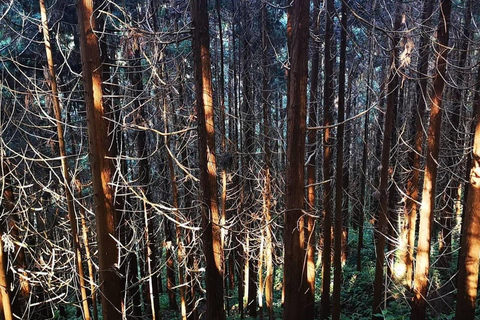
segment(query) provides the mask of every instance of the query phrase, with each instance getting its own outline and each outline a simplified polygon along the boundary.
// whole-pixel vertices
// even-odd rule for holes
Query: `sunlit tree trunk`
[[[206,277],[207,307],[206,320],[225,319],[223,288],[223,251],[221,237],[221,220],[218,207],[215,152],[215,132],[212,83],[209,45],[208,8],[206,0],[193,0],[191,5],[193,28],[193,54],[195,66],[195,83],[198,130],[199,167],[200,171],[200,188],[202,195],[202,216],[204,253],[206,257]]]
[[[439,25],[437,31],[437,40],[438,44],[437,49],[438,55],[436,61],[436,74],[433,81],[433,89],[431,101],[430,118],[430,122],[427,135],[427,145],[425,171],[421,205],[420,210],[420,217],[419,232],[414,280],[414,295],[411,315],[411,319],[415,320],[425,319],[426,313],[426,302],[430,264],[430,255],[431,239],[435,202],[435,191],[441,128],[442,109],[442,97],[445,84],[445,74],[447,62],[450,21],[451,4],[451,0],[441,0]]]
[[[314,314],[315,282],[315,230],[316,202],[316,189],[315,185],[317,181],[316,176],[317,130],[309,130],[307,137],[307,205],[308,216],[306,216],[307,222],[307,232],[306,236],[307,252],[306,264],[307,280],[308,289],[306,293],[306,303],[307,313]],[[320,44],[316,43],[317,39],[309,39],[312,41],[313,51],[311,61],[311,76],[309,110],[308,109],[309,126],[314,127],[318,125],[317,120],[318,98],[318,80],[320,49]],[[320,4],[320,0],[313,0],[313,31],[316,36],[319,36]]]
[[[478,279],[480,255],[480,68],[478,68],[476,91],[474,102],[474,120],[476,124],[474,134],[474,138],[472,156],[472,163],[469,184],[466,186],[469,190],[467,197],[463,222],[461,245],[459,256],[459,265],[456,308],[456,319],[473,320],[475,317],[475,313],[478,285]]]
[[[417,202],[419,198],[419,180],[421,165],[421,158],[423,146],[424,134],[424,129],[423,118],[425,111],[427,101],[428,67],[428,63],[430,52],[430,37],[428,31],[430,24],[434,1],[426,0],[424,2],[422,17],[423,32],[421,37],[419,51],[419,60],[417,68],[420,79],[417,89],[417,107],[414,111],[415,122],[414,127],[415,132],[413,141],[414,145],[414,149],[409,152],[409,159],[411,166],[411,172],[406,187],[406,197],[402,228],[400,232],[399,247],[399,270],[404,270],[404,282],[407,288],[411,288],[413,276],[413,256],[414,252],[416,224],[418,207]],[[396,276],[402,277],[400,274]]]
[[[263,193],[263,206],[265,223],[264,234],[264,255],[266,272],[265,277],[265,283],[259,280],[260,286],[260,293],[264,284],[267,310],[270,320],[274,320],[273,299],[273,248],[272,225],[271,202],[271,179],[270,175],[271,159],[271,153],[269,140],[270,138],[270,108],[268,88],[268,77],[270,73],[268,72],[267,57],[268,50],[267,43],[268,39],[267,24],[267,8],[265,3],[262,3],[261,13],[262,25],[262,69],[263,73],[262,82],[263,125],[264,143],[264,165],[265,183]],[[262,275],[262,268],[259,268],[259,275]],[[260,294],[259,301],[263,298]]]
[[[102,100],[102,85],[100,55],[98,41],[94,32],[95,26],[95,18],[93,14],[93,4],[92,0],[77,1],[77,8],[84,86],[88,125],[90,163],[93,183],[98,243],[99,268],[103,318],[104,320],[121,319],[122,282],[118,272],[117,262],[118,258],[117,244],[114,238],[117,219],[115,210],[113,189],[110,185],[113,173],[112,163],[106,156],[116,156],[109,154],[108,147],[111,145],[107,130],[106,116]]]
[[[292,5],[291,14],[288,18],[291,24],[291,66],[288,84],[288,98],[289,102],[288,109],[286,186],[285,197],[285,220],[284,235],[285,251],[284,276],[285,298],[283,319],[313,319],[313,314],[307,313],[305,292],[306,286],[306,275],[304,271],[305,243],[305,235],[303,214],[304,202],[304,171],[307,95],[309,24],[309,1],[294,0]]]

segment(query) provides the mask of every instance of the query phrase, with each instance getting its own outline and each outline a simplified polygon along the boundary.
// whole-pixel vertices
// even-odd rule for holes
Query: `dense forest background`
[[[0,319],[275,319],[475,319],[476,313],[480,243],[480,8],[477,0],[208,0],[149,0],[121,1],[99,0],[0,0],[0,159],[1,165],[0,266]]]

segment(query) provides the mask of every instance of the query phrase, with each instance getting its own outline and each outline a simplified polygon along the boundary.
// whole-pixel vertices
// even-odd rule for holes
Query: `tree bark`
[[[95,26],[95,19],[93,15],[93,0],[88,0],[77,1],[77,8],[84,87],[88,126],[90,163],[93,183],[98,244],[99,267],[103,320],[121,319],[121,309],[122,287],[117,265],[118,255],[117,245],[114,239],[117,220],[114,203],[114,195],[110,184],[114,170],[111,162],[106,156],[111,156],[107,148],[111,145],[107,130],[106,115],[102,100],[102,85],[100,55],[98,41],[94,32]]]
[[[266,271],[264,284],[259,280],[261,293],[263,285],[265,289],[265,296],[268,315],[270,320],[274,320],[273,299],[273,244],[272,227],[271,204],[271,179],[270,175],[271,159],[271,153],[269,141],[270,137],[270,120],[269,115],[270,108],[268,88],[268,69],[267,52],[268,54],[267,39],[268,34],[267,27],[267,8],[265,3],[262,3],[261,13],[262,25],[262,86],[263,119],[264,137],[264,160],[265,184],[263,194],[264,210],[265,226],[264,231],[265,237],[265,245],[264,254]],[[262,269],[259,267],[259,274],[262,275]],[[259,300],[261,302],[261,294]]]
[[[225,319],[223,288],[223,251],[221,237],[221,219],[218,208],[215,151],[215,132],[212,83],[209,45],[208,8],[206,0],[193,0],[191,5],[193,28],[193,54],[195,66],[195,84],[197,119],[198,119],[200,184],[200,188],[202,195],[202,216],[204,253],[206,257],[206,277],[207,307],[206,316],[207,320]]]
[[[419,84],[417,88],[417,107],[415,114],[415,124],[414,147],[409,153],[409,160],[411,164],[411,172],[406,187],[406,199],[404,213],[404,221],[400,235],[399,254],[399,269],[405,269],[404,279],[404,283],[409,290],[412,286],[413,272],[413,258],[415,242],[415,235],[417,215],[418,208],[417,204],[419,196],[419,181],[424,134],[423,121],[427,100],[428,68],[428,63],[430,52],[430,48],[429,44],[430,38],[427,32],[430,24],[434,1],[425,0],[423,9],[422,18],[423,32],[420,41],[418,71],[420,77]]]
[[[478,278],[480,255],[480,161],[480,68],[478,68],[476,91],[474,102],[475,132],[474,137],[469,184],[466,186],[469,189],[467,202],[465,208],[459,258],[458,287],[455,315],[457,319],[473,320],[475,317],[475,312],[478,284]]]
[[[291,24],[292,31],[291,48],[291,66],[288,87],[288,101],[287,157],[285,204],[285,220],[284,235],[285,247],[284,282],[285,298],[283,319],[313,319],[313,314],[307,314],[305,288],[306,290],[306,275],[304,271],[305,237],[303,211],[304,205],[304,169],[307,95],[308,61],[309,13],[309,1],[295,0],[292,5],[291,14],[288,18]]]
[[[332,163],[333,159],[332,150],[332,134],[331,130],[328,126],[333,125],[333,111],[335,95],[334,90],[335,86],[333,73],[335,58],[333,54],[334,37],[333,22],[335,11],[333,0],[326,0],[326,24],[325,31],[324,80],[324,120],[323,124],[325,127],[323,134],[323,174],[325,183],[323,185],[323,207],[324,211],[323,236],[322,269],[321,309],[321,319],[325,320],[329,318],[330,314],[330,290],[331,268],[331,245],[332,237],[331,233],[332,223],[332,206],[331,202],[332,194],[332,184],[331,180],[333,176]]]
[[[430,255],[431,239],[435,202],[435,191],[441,128],[442,109],[442,97],[445,84],[445,74],[447,62],[450,21],[451,4],[451,0],[442,0],[440,6],[440,14],[439,25],[437,30],[438,54],[436,68],[437,72],[433,81],[433,87],[432,100],[430,115],[430,122],[428,130],[426,161],[420,216],[419,234],[414,279],[414,295],[411,315],[411,319],[416,320],[425,319],[426,313],[426,302],[430,264]]]

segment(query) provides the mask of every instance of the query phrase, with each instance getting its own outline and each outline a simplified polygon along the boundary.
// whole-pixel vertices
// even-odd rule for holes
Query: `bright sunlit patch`
[[[397,279],[400,279],[404,277],[406,270],[406,265],[402,263],[396,263],[394,266],[394,274]]]

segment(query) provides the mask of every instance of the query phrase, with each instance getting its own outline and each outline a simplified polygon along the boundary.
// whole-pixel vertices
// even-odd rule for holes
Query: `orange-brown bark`
[[[202,195],[202,216],[204,253],[206,257],[206,277],[207,307],[206,320],[225,319],[223,288],[223,250],[221,238],[221,219],[218,206],[216,171],[215,134],[213,96],[209,43],[208,8],[206,0],[193,0],[191,5],[193,28],[193,53],[195,68],[195,85],[198,128],[199,167],[200,171],[200,188]]]
[[[114,238],[117,219],[114,203],[114,195],[110,182],[112,181],[113,171],[111,160],[107,159],[107,155],[111,156],[108,149],[111,143],[107,130],[106,116],[103,103],[101,68],[98,40],[95,34],[95,20],[92,0],[77,1],[78,28],[79,27],[85,102],[87,112],[90,164],[93,184],[98,246],[99,272],[103,320],[121,319],[122,286],[117,264],[118,257],[117,244]]]
[[[437,30],[438,52],[436,67],[437,72],[434,79],[430,113],[430,122],[427,134],[427,145],[425,171],[420,212],[420,217],[419,232],[414,280],[414,295],[411,315],[411,319],[416,320],[425,319],[426,315],[426,302],[430,264],[430,258],[431,236],[432,231],[435,201],[435,191],[441,128],[442,109],[442,97],[445,84],[445,74],[447,62],[450,21],[451,4],[451,0],[442,0],[440,10],[440,22]]]

